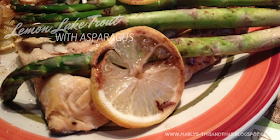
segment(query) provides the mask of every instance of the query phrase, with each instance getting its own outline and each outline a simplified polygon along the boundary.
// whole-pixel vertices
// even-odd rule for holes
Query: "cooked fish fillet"
[[[205,68],[209,66],[214,64],[218,60],[220,60],[221,56],[207,56],[203,57],[195,57],[187,58],[183,58],[185,69],[185,80],[186,82],[190,80],[192,76],[192,75]]]
[[[90,90],[90,79],[79,76],[73,76],[69,74],[55,74],[44,81],[41,93],[38,100],[40,100],[45,112],[46,120],[48,122],[48,126],[51,131],[57,133],[70,133],[74,131],[87,131],[98,128],[108,122],[109,120],[99,113],[99,112],[94,106],[92,102]]]
[[[20,58],[23,64],[25,65],[36,60],[46,59],[47,58],[56,56],[63,55],[78,53],[85,53],[93,51],[95,51],[100,45],[99,41],[94,41],[72,42],[64,46],[60,44],[56,44],[53,40],[52,42],[49,38],[38,38],[32,37],[23,40],[17,43],[17,48],[19,55]]]
[[[55,74],[55,75],[48,77],[35,78],[31,80],[34,84],[35,91],[42,105],[46,121],[48,125],[49,130],[57,134],[68,134],[79,131],[89,131],[97,128],[109,122],[109,120],[101,114],[99,112],[92,103],[90,92],[90,79],[85,77],[77,76],[73,76],[69,74]],[[43,38],[30,38],[21,42],[20,41],[17,47],[19,56],[24,65],[36,60],[40,59],[44,59],[55,56],[59,55],[75,53],[80,53],[90,51],[94,51],[98,47],[98,43],[92,42],[76,42],[70,43],[64,47],[55,44],[47,39]]]

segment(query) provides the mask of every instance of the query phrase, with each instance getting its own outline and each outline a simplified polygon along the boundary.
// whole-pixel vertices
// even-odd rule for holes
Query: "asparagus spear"
[[[70,12],[79,11],[87,11],[99,9],[102,9],[110,7],[116,4],[116,0],[99,0],[95,3],[91,4],[77,4],[69,5],[65,4],[51,5],[46,5],[48,6],[42,5],[37,5],[33,6],[25,4],[20,4],[19,0],[11,0],[12,8],[17,12],[26,12],[52,13]]]
[[[215,37],[192,38],[179,38],[171,39],[171,41],[177,48],[181,54],[182,57],[194,57],[201,56],[224,55],[232,55],[236,54],[245,53],[256,52],[270,49],[278,47],[280,47],[280,26],[260,31],[258,31],[246,34]]]
[[[183,57],[197,57],[201,56],[224,55],[231,55],[248,52],[253,52],[271,49],[276,47],[280,47],[280,27],[277,27],[269,29],[241,35],[235,35],[220,37],[191,38],[181,38],[171,39],[171,42],[175,44],[182,56]],[[6,102],[12,101],[15,97],[17,93],[17,90],[23,82],[32,78],[37,77],[58,73],[71,73],[75,71],[84,70],[90,70],[90,65],[91,55],[76,54],[74,55],[70,55],[60,56],[34,62],[18,69],[9,74],[3,82],[0,91],[1,98]]]
[[[127,14],[131,13],[149,11],[153,11],[166,9],[170,9],[175,6],[175,1],[173,0],[158,0],[160,1],[147,5],[142,5],[138,6],[134,5],[125,5],[127,4],[119,5],[115,5],[109,8],[106,8],[102,10],[96,10],[81,12],[77,12],[77,11],[70,13],[51,13],[47,14],[43,13],[39,14],[30,13],[16,16],[14,19],[20,22],[28,23],[41,22],[59,22],[66,18],[69,18],[69,21],[73,21],[77,19],[77,18],[82,19],[95,15],[112,16],[116,16],[120,14]]]
[[[83,70],[88,70],[91,68],[89,64],[90,64],[91,56],[94,53],[90,53],[86,54],[76,54],[68,55],[53,57],[48,59],[36,61],[18,69],[9,74],[9,76],[3,81],[1,89],[0,88],[1,94],[1,98],[5,101],[11,101],[15,98],[17,91],[17,90],[24,81],[37,77],[39,77],[57,73],[72,73],[76,71]]]
[[[100,15],[104,13],[104,10],[94,10],[90,11],[80,12],[75,11],[75,12],[59,14],[55,13],[45,14],[47,13],[35,14],[31,13],[22,15],[19,15],[13,18],[19,22],[28,23],[42,22],[40,23],[47,22],[59,22],[64,20],[62,19],[68,18],[70,22],[71,21],[77,20],[79,17],[79,19],[83,19],[93,15]]]
[[[158,1],[151,4],[138,6],[140,5],[126,5],[128,4],[115,5],[109,8],[105,8],[104,11],[100,10],[95,11],[95,10],[91,11],[83,12],[74,11],[74,13],[64,14],[53,13],[51,14],[30,14],[19,16],[16,17],[17,20],[23,22],[27,23],[42,22],[56,22],[61,21],[65,18],[69,18],[70,21],[76,20],[78,18],[82,19],[87,17],[89,16],[96,15],[115,16],[121,14],[126,14],[138,12],[143,12],[160,10],[173,8],[175,5],[180,6],[196,6],[200,5],[213,6],[218,6],[222,7],[231,6],[248,6],[252,5],[261,6],[274,6],[279,4],[280,2],[275,1],[259,0],[254,1],[250,0],[244,0],[240,2],[239,0],[230,0],[225,2],[220,0],[210,1],[200,0],[196,1],[190,0],[158,0]]]
[[[166,6],[175,6],[173,5],[180,6],[202,6],[200,5],[207,6],[225,7],[230,6],[278,6],[280,3],[280,1],[272,0],[226,0],[228,1],[220,0],[158,0],[158,1],[152,4],[153,5],[157,5],[165,7]],[[29,11],[37,12],[55,12],[53,13],[65,11],[63,12],[80,11],[86,11],[90,10],[97,9],[94,5],[98,5],[99,8],[110,7],[116,4],[116,0],[103,0],[98,3],[90,1],[89,0],[88,4],[78,4],[69,6],[64,4],[60,5],[52,6],[39,6],[21,5],[19,1],[20,0],[12,0],[11,2],[16,12],[31,12]],[[135,11],[148,11],[149,10],[144,10],[147,8],[141,8],[141,6],[130,6],[136,8]],[[64,1],[65,0],[56,0],[60,3]],[[128,11],[131,10],[135,10],[133,8],[129,8]]]
[[[138,13],[128,14],[121,16],[97,17],[92,19],[75,21],[76,22],[67,22],[67,21],[52,23],[43,23],[34,25],[32,24],[25,24],[20,28],[23,28],[21,32],[18,32],[19,35],[25,35],[29,34],[23,31],[26,29],[34,28],[34,30],[38,28],[52,28],[52,32],[44,33],[40,34],[42,36],[51,36],[51,33],[54,34],[57,29],[63,30],[69,32],[69,33],[73,32],[81,35],[84,33],[111,33],[123,29],[135,26],[147,26],[152,27],[161,31],[172,29],[186,29],[190,28],[195,29],[220,28],[234,28],[245,27],[268,26],[276,26],[280,24],[280,12],[279,10],[264,8],[221,8],[217,9],[188,9],[172,10],[158,11]],[[84,25],[84,26],[80,28],[76,27],[71,29],[72,25]]]
[[[280,3],[280,1],[276,0],[178,0],[177,5],[180,6],[213,6],[220,7],[237,6],[278,6]]]

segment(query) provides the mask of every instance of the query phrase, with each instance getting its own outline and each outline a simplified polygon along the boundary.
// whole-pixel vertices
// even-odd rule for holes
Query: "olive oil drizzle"
[[[41,115],[38,115],[30,111],[26,108],[22,106],[15,102],[10,102],[8,103],[4,103],[6,108],[10,109],[23,116],[34,121],[45,124],[45,120],[43,119]]]
[[[180,113],[184,111],[193,106],[202,100],[215,90],[219,85],[219,84],[225,77],[228,73],[229,69],[232,65],[232,64],[234,57],[235,56],[228,56],[226,62],[226,63],[222,70],[218,76],[215,80],[210,86],[211,87],[207,87],[209,88],[207,89],[194,100],[187,104],[181,107],[174,111],[175,112],[171,115],[175,115]]]

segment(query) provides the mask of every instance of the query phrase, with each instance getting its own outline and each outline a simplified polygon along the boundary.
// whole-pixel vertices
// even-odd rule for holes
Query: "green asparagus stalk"
[[[153,3],[154,5],[169,6],[174,6],[172,5],[181,6],[214,6],[218,7],[237,6],[278,6],[280,3],[280,1],[272,0],[226,0],[228,1],[222,0],[158,0],[157,2]],[[95,9],[99,8],[110,7],[116,4],[116,0],[102,0],[97,3],[94,0],[93,2],[89,1],[88,4],[87,4],[65,5],[65,4],[53,6],[32,6],[24,4],[24,5],[20,4],[19,0],[12,0],[11,2],[15,10],[15,11],[20,12],[32,12],[30,11],[43,13],[44,12],[54,12],[52,13],[61,12],[82,11],[94,10]],[[139,7],[140,6],[130,6],[136,8],[140,11],[145,10],[143,11],[148,11],[148,9]],[[64,0],[56,0],[61,3],[61,1],[63,2]],[[128,9],[129,12],[129,10],[138,11],[136,10],[132,9]],[[93,6],[96,5],[98,6]]]
[[[171,39],[170,41],[175,44],[181,54],[183,58],[190,57],[208,56],[221,55],[236,55],[234,54],[253,52],[266,50],[271,49],[276,47],[280,47],[280,27],[277,27],[269,29],[241,35],[235,35],[219,37],[192,38],[181,38]],[[90,70],[90,65],[91,55],[76,54],[74,55],[70,55],[60,56],[34,62],[18,69],[9,74],[2,84],[0,91],[1,98],[6,102],[12,101],[15,97],[17,93],[17,90],[23,82],[32,78],[37,77],[58,73],[71,73],[75,71],[84,70]]]
[[[19,0],[11,0],[12,8],[17,12],[25,12],[44,13],[58,13],[65,12],[84,11],[89,11],[93,10],[102,9],[106,8],[111,7],[116,4],[116,0],[98,0],[96,3],[92,4],[77,4],[69,5],[65,4],[51,5],[37,5],[33,6],[25,4],[20,4]]]
[[[1,94],[1,98],[5,101],[11,101],[15,98],[17,91],[17,90],[24,81],[37,77],[44,76],[57,73],[72,73],[76,71],[83,70],[89,70],[90,68],[90,63],[91,57],[93,53],[89,53],[87,54],[77,54],[69,55],[54,57],[48,59],[36,61],[18,69],[9,74],[9,76],[3,81],[2,86],[0,90]]]
[[[115,5],[109,8],[106,8],[102,10],[95,10],[83,12],[74,11],[73,13],[61,14],[57,13],[45,14],[46,13],[40,14],[31,14],[33,13],[17,16],[15,19],[21,22],[27,23],[42,22],[57,22],[61,21],[66,18],[69,18],[70,21],[73,21],[77,19],[77,18],[82,19],[86,18],[89,16],[97,15],[110,16],[116,16],[120,14],[126,14],[138,12],[144,12],[161,10],[170,9],[175,7],[175,5],[180,6],[196,6],[200,5],[213,6],[218,6],[222,7],[231,6],[251,6],[249,5],[265,6],[278,5],[280,2],[276,2],[264,0],[258,0],[254,1],[250,0],[244,0],[240,2],[239,0],[230,0],[225,2],[220,0],[210,1],[200,0],[196,1],[190,0],[158,0],[158,1],[151,4],[145,5],[126,5],[128,4]]]
[[[211,6],[220,7],[237,6],[278,6],[280,3],[280,1],[276,0],[178,0],[177,5],[180,6]]]
[[[109,16],[116,16],[120,14],[126,14],[138,12],[153,11],[166,9],[170,9],[175,6],[175,1],[173,0],[158,0],[160,1],[147,5],[143,5],[139,6],[133,5],[125,5],[127,4],[119,5],[115,5],[109,8],[106,8],[102,10],[96,10],[81,12],[77,12],[77,11],[70,13],[51,13],[47,14],[45,13],[37,14],[31,13],[15,16],[17,17],[13,18],[19,22],[28,23],[42,22],[40,23],[47,22],[60,22],[64,20],[62,19],[69,18],[69,21],[74,21],[79,18],[80,19],[84,19],[90,16],[96,15]]]
[[[240,35],[235,35],[215,37],[190,38],[185,38],[181,37],[181,38],[170,39],[170,40],[177,48],[183,58],[186,57],[208,56],[219,55],[233,55],[237,54],[246,53],[257,52],[267,50],[278,47],[280,47],[280,26],[264,30],[254,32]]]
[[[27,23],[31,23],[40,22],[40,23],[47,22],[60,22],[67,18],[70,20],[68,21],[74,21],[78,19],[84,19],[91,16],[96,15],[102,15],[104,12],[104,10],[91,10],[93,11],[79,12],[75,11],[75,12],[68,13],[64,13],[60,14],[55,13],[45,14],[47,13],[37,14],[32,13],[21,15],[19,15],[13,18],[19,22]]]
[[[50,36],[55,33],[59,30],[63,30],[69,33],[76,33],[81,36],[84,33],[111,33],[123,29],[135,26],[148,26],[156,29],[162,31],[170,29],[186,29],[190,28],[192,29],[227,28],[252,27],[267,26],[276,26],[280,24],[280,12],[279,10],[264,8],[220,8],[218,9],[191,9],[169,10],[138,13],[115,16],[103,17],[96,17],[91,19],[85,20],[81,20],[73,22],[69,22],[43,23],[34,25],[32,24],[26,24],[18,28],[23,28],[21,32],[18,32],[19,35],[24,35],[29,34],[23,30],[33,28],[34,30],[37,28],[51,28],[50,32],[39,34],[42,36]],[[83,27],[74,27],[71,25],[83,25]]]

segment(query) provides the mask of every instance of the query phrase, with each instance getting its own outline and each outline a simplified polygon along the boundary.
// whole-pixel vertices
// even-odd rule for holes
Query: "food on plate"
[[[62,97],[66,96],[70,93],[69,88],[75,88],[77,85],[74,77],[77,79],[81,79],[81,77],[74,76],[67,74],[56,74],[53,76],[48,76],[55,73],[50,72],[60,73],[59,72],[63,73],[67,72],[73,74],[75,70],[75,68],[79,68],[81,70],[90,70],[90,64],[91,55],[84,55],[86,59],[82,59],[83,56],[76,54],[71,55],[74,52],[86,52],[89,50],[94,51],[95,48],[100,47],[98,42],[95,42],[93,46],[91,42],[78,42],[80,43],[73,42],[66,45],[65,50],[54,51],[57,46],[58,47],[61,45],[56,45],[52,42],[48,40],[44,39],[28,38],[28,39],[21,41],[18,46],[18,51],[21,61],[25,64],[35,61],[39,59],[45,59],[43,61],[38,61],[33,65],[26,65],[30,68],[24,68],[22,72],[26,74],[29,73],[29,78],[33,78],[35,76],[43,76],[40,78],[36,78],[32,79],[35,89],[37,95],[43,107],[48,125],[49,129],[53,132],[59,134],[68,134],[72,132],[79,131],[88,131],[87,127],[78,127],[79,125],[72,125],[70,121],[80,116],[71,116],[71,113],[79,114],[83,114],[78,111],[67,113],[69,112],[68,108],[70,108],[74,105],[66,104]],[[188,69],[187,73],[189,78],[195,70],[196,71],[210,65],[215,62],[218,58],[211,56],[207,57],[201,57],[190,59],[186,59],[186,66]],[[63,89],[62,85],[65,84],[71,85],[66,82],[75,83],[73,86],[67,87],[65,85]],[[95,118],[104,122],[104,117]],[[57,104],[58,100],[59,101],[63,102],[63,106]],[[76,48],[73,52],[73,46],[79,46],[80,49]],[[88,81],[90,78],[83,78],[84,81]],[[58,61],[64,65],[56,65]],[[55,125],[57,120],[62,123]],[[64,70],[61,66],[65,65],[67,65]],[[71,54],[69,55],[57,56],[63,54]],[[67,56],[71,57],[71,59],[66,59]],[[46,61],[45,58],[52,57]],[[44,48],[47,44],[49,48]],[[52,67],[54,66],[58,67],[60,69]],[[13,89],[11,86],[7,89]],[[66,124],[71,127],[65,127]],[[82,66],[85,65],[82,62],[86,63],[86,66]],[[62,79],[59,83],[58,79]],[[69,78],[69,81],[64,80]],[[74,121],[78,124],[81,124],[76,121]],[[58,112],[65,112],[63,113],[56,113]],[[54,49],[48,49],[53,47]],[[39,69],[35,69],[36,66]],[[80,92],[76,92],[77,95]],[[94,119],[96,116],[92,116]],[[79,120],[84,120],[80,118]],[[61,98],[57,98],[61,96]],[[45,68],[41,67],[44,66]]]
[[[178,5],[182,5],[182,2],[184,5],[193,6],[211,6],[220,7],[237,6],[271,6],[278,6],[280,3],[279,1],[269,0],[226,0],[228,1],[220,0],[177,0]]]
[[[115,44],[114,41],[117,42],[115,38],[111,38],[107,43],[101,42],[78,42],[80,43],[73,42],[66,45],[66,47],[57,49],[62,46],[56,45],[58,46],[53,45],[51,41],[43,39],[41,43],[35,40],[39,39],[30,38],[19,43],[19,47],[18,49],[21,60],[25,64],[35,61],[39,59],[45,59],[51,57],[50,59],[35,62],[34,64],[30,64],[25,67],[22,72],[16,70],[16,71],[9,77],[13,79],[18,74],[20,79],[15,79],[11,81],[22,79],[27,80],[25,76],[30,76],[27,78],[34,78],[33,74],[35,73],[39,74],[34,76],[43,76],[45,80],[48,74],[54,74],[50,68],[51,66],[55,66],[59,68],[54,72],[65,72],[72,73],[71,70],[75,71],[82,70],[89,70],[89,65],[91,56],[85,55],[85,59],[82,59],[81,55],[75,54],[77,57],[70,55],[64,55],[77,52],[81,53],[81,52],[85,53],[89,51],[94,51],[97,47],[99,51],[106,50],[106,45],[113,47],[109,45]],[[273,42],[276,44],[270,44],[269,47],[277,47],[279,43],[279,27],[269,29],[251,33],[242,35],[229,36],[223,37],[196,38],[184,38],[170,39],[164,40],[170,43],[173,43],[179,48],[178,42],[184,43],[183,39],[193,39],[191,42],[206,46],[204,47],[210,49],[211,43],[216,44],[215,49],[213,47],[210,54],[200,48],[196,48],[194,52],[190,53],[186,53],[191,50],[191,48],[195,47],[190,44],[188,45],[181,45],[188,49],[178,49],[184,58],[184,70],[186,77],[185,76],[187,82],[190,79],[192,74],[212,64],[220,58],[214,55],[230,54],[227,52],[232,52],[231,54],[239,53],[246,52],[257,51],[271,48],[261,48],[266,46],[269,42]],[[149,32],[145,34],[151,35],[154,38],[158,36],[164,36],[157,33],[157,35],[151,34],[154,30],[147,27],[135,27],[129,29],[118,32],[119,33],[132,33],[131,39],[136,39],[135,41],[142,39],[148,42],[148,39],[143,37],[141,38],[141,34],[145,33],[144,30]],[[44,92],[43,88],[44,89],[52,89],[44,86],[60,85],[58,84],[51,84],[47,82],[41,78],[33,79],[35,86],[36,92],[42,104],[44,104],[44,100],[48,100],[50,98],[42,98],[42,93],[46,93],[43,95],[53,95],[53,92]],[[126,66],[124,62],[116,60],[122,60],[119,55],[114,55],[114,53],[108,53],[112,55],[106,55],[103,58],[109,62],[100,61],[100,65],[108,63],[112,60],[114,64],[117,63],[115,67],[121,71],[125,71]],[[15,97],[16,93],[11,97],[11,89],[17,89],[8,84],[4,81],[1,87],[1,97],[6,101],[10,101]],[[115,122],[120,125],[126,127],[144,127],[145,123],[128,123],[129,125],[123,122],[119,122],[118,118],[110,118],[113,113],[109,112],[102,112],[109,118],[112,120],[116,119]],[[57,128],[51,128],[49,129],[57,133],[70,133],[75,130],[71,129],[66,131],[65,129]],[[95,103],[101,108],[98,109],[104,111],[104,107],[101,101],[97,102],[101,97],[97,96],[96,98],[93,95],[98,95],[97,93],[92,95],[95,100],[96,99]],[[151,64],[155,63],[155,66],[149,66],[149,64],[144,65],[148,68],[153,68],[158,65],[158,56],[147,60],[154,60]],[[222,38],[225,38],[230,39],[228,43],[223,44],[227,46],[219,46],[214,41],[220,42]],[[70,66],[74,68],[79,68],[76,70],[72,68],[69,72],[68,66],[63,71],[63,67],[55,64],[70,64]],[[105,79],[104,84],[114,85],[114,78],[110,78],[110,74],[107,82]],[[33,68],[35,66],[42,69],[42,66],[48,68],[42,70],[48,70],[41,72]],[[130,41],[127,39],[125,40],[128,42],[127,46],[134,46],[128,43],[137,44],[142,44]],[[256,38],[259,40],[256,42],[250,42],[250,40],[246,40],[247,37],[252,39]],[[249,48],[239,44],[247,44],[248,46],[254,46],[256,48]],[[49,102],[42,107],[45,109],[52,103]],[[52,123],[50,118],[49,115],[46,119],[48,123]],[[169,77],[177,77],[175,76],[162,76],[167,74],[163,74],[160,78]],[[52,76],[57,77],[71,76],[69,75],[62,75],[58,76]],[[18,82],[10,82],[11,84],[20,83],[19,87],[22,81]],[[158,103],[157,107],[161,108],[162,103]],[[114,77],[119,78],[123,78],[124,74],[119,77],[115,75]],[[73,49],[74,46],[78,46],[81,48],[79,49],[75,47],[76,50]],[[113,58],[118,58],[120,59],[110,59],[108,60],[109,56]],[[193,57],[194,55],[201,56],[206,56],[204,57]],[[153,123],[159,123],[155,119]],[[140,37],[135,38],[135,35],[139,35]],[[203,39],[205,39],[206,44],[203,43]],[[59,92],[57,94],[62,94],[65,92]],[[65,58],[70,57],[67,59],[60,59],[64,57]],[[265,33],[267,38],[263,37]],[[92,75],[97,72],[93,71]],[[137,28],[139,28],[137,33],[136,31]],[[104,79],[99,77],[99,80]],[[175,78],[176,80],[181,79],[179,78]],[[208,40],[213,39],[212,42]],[[239,51],[232,51],[237,49]],[[95,60],[101,60],[96,58],[95,58]],[[21,75],[22,73],[28,75]],[[138,52],[137,54],[143,54]],[[166,57],[164,54],[162,57]],[[58,57],[52,57],[57,55]],[[156,75],[155,73],[150,75]],[[91,82],[95,84],[97,82]],[[108,86],[104,86],[105,89]],[[162,116],[164,118],[168,116]],[[146,124],[147,126],[152,124]],[[270,32],[271,36],[268,35]],[[227,39],[222,39],[225,41]],[[196,51],[199,53],[194,53]],[[99,67],[99,62],[97,66]],[[82,131],[87,131],[86,129]],[[249,45],[250,43],[254,44]],[[174,71],[171,72],[174,74]],[[142,126],[138,125],[142,124]],[[252,45],[257,44],[259,45]]]
[[[181,54],[182,57],[200,56],[204,56],[227,55],[232,55],[236,54],[254,52],[266,50],[271,49],[277,47],[279,47],[280,41],[279,37],[280,35],[280,27],[273,27],[275,28],[271,28],[264,30],[258,31],[250,33],[238,35],[224,36],[213,37],[193,38],[189,38],[185,37],[169,39],[174,43]]]
[[[22,29],[22,31],[18,33],[23,36],[31,36],[30,32],[23,32],[29,29],[35,29],[39,28],[52,29],[56,29],[42,32],[34,32],[34,34],[32,35],[53,37],[58,34],[57,29],[62,30],[67,30],[67,33],[74,33],[80,36],[85,36],[91,33],[113,33],[119,30],[135,26],[148,26],[156,29],[160,31],[179,29],[200,29],[223,28],[236,28],[247,27],[270,26],[278,26],[280,22],[280,17],[279,19],[280,12],[279,10],[266,8],[251,8],[244,7],[240,8],[236,8],[194,9],[184,9],[168,10],[145,12],[136,13],[120,15],[116,16],[110,16],[104,17],[94,16],[88,19],[83,19],[75,21],[68,21],[68,19],[61,22],[29,24],[25,24],[24,26],[18,28],[18,30]]]
[[[206,1],[208,2],[198,1],[192,2],[194,1],[178,0],[157,0],[156,2],[146,5],[137,5],[139,6],[124,4],[119,4],[113,5],[114,1],[98,1],[109,4],[108,8],[100,7],[93,10],[91,9],[77,9],[78,5],[71,7],[71,10],[63,10],[62,13],[56,10],[60,10],[62,8],[51,8],[48,9],[47,4],[44,9],[40,8],[31,7],[23,8],[24,6],[16,3],[18,1],[13,1],[14,3],[12,3],[17,11],[22,13],[16,17],[16,20],[22,22],[26,23],[43,22],[57,22],[61,21],[66,18],[69,18],[69,21],[74,21],[78,19],[76,18],[82,19],[86,19],[87,17],[96,15],[97,16],[101,15],[104,16],[117,16],[120,14],[125,14],[141,12],[145,12],[163,10],[173,9],[177,6],[199,6],[203,5],[208,6],[232,6],[236,6],[240,5],[247,6],[277,6],[280,2],[268,2],[263,0],[259,1],[230,1],[224,2],[218,1],[214,2]],[[35,13],[29,13],[31,9],[39,11],[32,11]],[[83,4],[78,6],[86,8]],[[50,13],[39,13],[37,12],[52,12]],[[99,3],[93,3],[97,5]]]
[[[271,49],[279,46],[280,41],[279,37],[280,35],[279,33],[280,27],[277,27],[264,30],[257,31],[250,33],[239,35],[212,37],[194,38],[190,38],[182,37],[169,39],[176,46],[184,60],[187,67],[192,66],[190,74],[186,74],[186,81],[191,77],[192,73],[214,63],[216,59],[215,57],[223,55],[231,55],[243,53],[251,53]],[[3,82],[1,88],[1,98],[5,101],[12,101],[17,93],[17,89],[24,81],[34,77],[31,73],[37,72],[38,75],[35,75],[35,77],[42,76],[49,74],[53,74],[53,72],[72,72],[80,70],[88,70],[89,66],[89,62],[90,56],[86,55],[78,54],[73,55],[75,56],[63,56],[56,58],[51,58],[46,60],[36,62],[37,59],[32,58],[35,62],[28,65],[12,72]],[[71,52],[81,53],[91,51],[93,51],[92,47],[81,47],[82,45],[77,45],[74,41],[67,46],[72,46],[66,50],[67,53],[57,52],[55,56],[61,55],[61,53],[65,55]],[[21,44],[25,44],[25,50],[32,50],[28,46],[32,45],[35,41],[22,41]],[[94,48],[100,47],[100,43],[94,42],[84,41],[85,46],[92,46],[91,43],[94,43],[95,47]],[[41,52],[38,56],[42,59],[45,59],[52,56],[42,57],[47,53],[43,53],[39,49],[34,49],[34,51],[38,51]],[[42,67],[51,67],[56,69],[49,71],[38,71]],[[47,51],[54,52],[54,49],[48,49],[48,47],[43,47]],[[65,63],[62,61],[70,61],[73,63]],[[72,71],[67,69],[68,67],[72,67]],[[75,59],[80,56],[81,59]],[[203,64],[206,59],[207,63]],[[20,56],[21,55],[21,51],[19,51]],[[194,59],[193,57],[200,57]],[[58,64],[56,65],[50,65],[52,64]],[[186,68],[186,73],[188,70]]]
[[[225,6],[275,6],[280,3],[262,0],[255,1],[245,0],[241,1],[233,0],[225,2],[220,0],[211,1],[165,0],[144,0],[140,1],[126,0],[101,0],[97,1],[91,0],[79,2],[75,0],[11,0],[13,10],[19,14],[14,19],[18,24],[15,29],[21,40],[17,44],[16,49],[20,59],[24,66],[12,72],[2,83],[0,93],[4,102],[11,102],[16,96],[17,90],[24,81],[31,79],[40,102],[50,131],[57,134],[69,134],[79,131],[88,131],[96,129],[110,121],[114,122],[120,126],[128,128],[138,128],[147,127],[161,122],[169,116],[175,109],[180,100],[185,83],[191,78],[193,74],[215,63],[224,55],[233,55],[241,53],[252,53],[274,48],[280,46],[280,27],[273,27],[280,24],[279,10],[270,8],[236,7],[229,8]],[[211,33],[207,34],[199,32],[187,35],[185,33],[193,29],[222,31],[226,31],[220,35]],[[9,20],[5,20],[4,7],[0,6],[0,21],[2,26],[4,20],[9,22],[14,15],[9,15]],[[248,27],[255,27],[264,26],[269,29],[247,33]],[[58,36],[63,35],[75,35],[73,40],[69,40],[70,36],[54,41]],[[223,8],[209,7],[185,9],[181,8],[192,6],[214,6]],[[237,33],[227,32],[229,28],[238,31]],[[100,38],[93,38],[93,34],[103,36]],[[63,32],[53,32],[59,29]],[[39,32],[43,29],[47,32]],[[240,29],[245,29],[243,33]]]
[[[76,18],[82,19],[86,19],[87,17],[94,16],[117,16],[121,14],[126,14],[139,12],[150,11],[154,11],[166,9],[170,9],[170,8],[174,7],[174,1],[167,0],[162,3],[157,2],[147,5],[137,6],[137,7],[130,5],[124,5],[126,4],[120,5],[115,5],[111,7],[102,9],[91,10],[87,11],[78,11],[67,13],[69,12],[57,13],[46,13],[48,14],[42,13],[44,14],[38,13],[22,13],[14,18],[19,22],[27,23],[42,22],[40,23],[47,22],[57,22],[62,21],[66,18],[70,19],[68,20],[70,21],[74,21],[78,19]],[[27,11],[23,11],[21,12],[25,12]]]
[[[70,5],[65,3],[61,3],[56,5],[54,4],[48,5],[30,5],[21,3],[21,1],[19,0],[11,0],[11,4],[13,5],[13,9],[17,12],[28,12],[41,13],[59,13],[64,12],[66,13],[80,11],[87,11],[92,10],[101,9],[105,8],[110,7],[116,4],[116,0],[101,0],[95,1],[97,0],[90,1],[93,3],[70,4],[72,5]]]
[[[69,109],[74,105],[70,105],[70,103],[74,104],[73,101],[66,104],[64,99],[69,93],[74,94],[73,96],[81,92],[84,94],[86,94],[81,91],[74,90],[78,93],[71,93],[71,90],[66,90],[69,88],[73,89],[78,85],[75,79],[81,79],[80,77],[63,74],[57,74],[50,77],[47,74],[40,78],[32,79],[35,87],[36,93],[43,107],[48,125],[50,130],[55,133],[65,134],[70,133],[76,131],[88,131],[95,128],[90,126],[91,129],[87,127],[78,127],[80,123],[77,120],[84,120],[81,118],[73,120],[80,116],[71,116],[74,114],[83,114],[79,117],[84,117],[85,113],[78,112],[80,111],[85,111],[89,113],[91,112],[87,111],[80,108],[79,111],[75,110],[69,113]],[[20,42],[18,46],[19,55],[21,60],[24,64],[35,61],[39,59],[46,59],[46,58],[69,53],[67,54],[73,53],[73,51],[71,48],[73,43],[66,44],[65,50],[61,51],[55,51],[57,46],[53,45],[51,41],[44,39],[29,38]],[[85,46],[80,48],[79,52],[85,52],[90,50],[94,52],[94,48],[99,48],[99,43],[95,42],[92,46],[92,42],[81,42],[74,45]],[[80,58],[72,59],[72,62],[65,59],[57,59],[60,57],[56,57],[55,61],[63,60],[63,63],[68,64],[76,64],[82,71],[87,69],[82,69],[80,61],[81,55]],[[29,68],[22,70],[28,71],[31,77],[38,76],[41,74],[39,70],[30,71],[35,68],[30,66],[32,65],[28,64]],[[51,66],[56,66],[57,63],[53,63],[54,61],[48,61],[49,67],[45,66],[47,68],[44,70],[53,70]],[[208,58],[212,58],[208,64],[209,65],[218,60],[211,57],[207,57],[207,59],[199,58],[205,62]],[[95,117],[99,115],[94,115],[92,117],[102,122],[106,121],[105,117]],[[184,76],[182,75],[181,78],[181,89],[184,85]],[[41,63],[39,62],[33,66],[43,69],[39,64]],[[188,67],[199,66],[195,63],[192,65]],[[183,68],[181,64],[182,73],[180,74],[184,74]],[[189,76],[194,73],[188,72]],[[85,78],[83,80],[87,81],[90,79]],[[44,48],[47,44],[49,48]],[[73,84],[71,87],[68,82]],[[68,84],[69,87],[66,87],[65,84]],[[75,122],[75,125],[72,125],[72,122]],[[182,63],[181,61],[177,61],[178,63]],[[96,114],[96,110],[92,109]],[[10,90],[14,88],[9,87]],[[163,35],[159,36],[163,38]],[[78,52],[76,49],[74,52]],[[89,61],[87,61],[89,67]],[[67,78],[70,81],[66,81]],[[176,105],[173,106],[176,107]]]
[[[117,11],[122,10],[127,11],[126,13],[131,10],[135,12],[147,11],[160,10],[175,8],[186,6],[192,7],[193,6],[213,6],[218,7],[239,6],[279,6],[280,2],[276,1],[259,0],[255,1],[249,0],[230,0],[226,1],[218,0],[212,1],[214,0],[195,0],[197,1],[189,0],[121,0],[121,3],[115,0],[101,0],[97,1],[93,0],[89,0],[85,3],[77,3],[77,0],[48,0],[50,1],[42,0],[12,0],[12,5],[14,5],[15,11],[20,12],[32,12],[51,13],[63,12],[88,11],[92,10],[110,8],[116,6],[123,6],[116,9]],[[131,5],[128,3],[139,3],[136,5]],[[60,5],[54,5],[58,3]],[[124,14],[123,12],[119,14]]]

